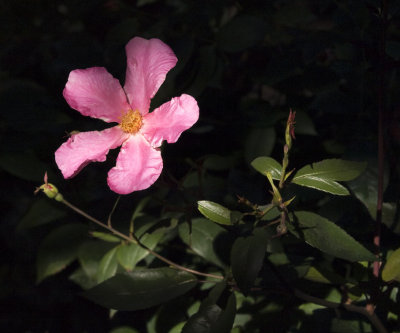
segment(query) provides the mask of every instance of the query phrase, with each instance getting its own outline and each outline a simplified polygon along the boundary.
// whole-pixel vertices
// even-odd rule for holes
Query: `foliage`
[[[0,303],[4,310],[0,324],[1,332],[206,332],[400,332],[399,279],[400,224],[398,211],[400,170],[397,162],[400,139],[399,114],[399,1],[262,1],[179,1],[164,0],[57,2],[19,0],[0,5],[0,107],[2,210],[1,234]],[[184,92],[197,98],[201,117],[195,126],[183,134],[177,144],[161,146],[164,165],[162,176],[150,189],[119,197],[108,189],[104,176],[115,163],[116,151],[111,151],[106,162],[90,164],[74,179],[63,180],[54,162],[54,152],[73,130],[97,130],[104,125],[93,119],[85,119],[69,109],[61,94],[71,69],[104,66],[123,83],[126,61],[123,47],[131,37],[159,38],[170,45],[180,60],[152,101],[152,108]],[[385,160],[378,159],[378,111],[384,101]],[[50,182],[58,187],[57,201],[32,192],[42,184],[45,171]],[[374,247],[376,221],[382,219],[380,248]],[[378,212],[379,182],[383,175],[383,210]],[[374,262],[380,265],[379,275],[375,275]],[[388,21],[382,26],[385,10]],[[46,180],[41,189],[51,187]]]

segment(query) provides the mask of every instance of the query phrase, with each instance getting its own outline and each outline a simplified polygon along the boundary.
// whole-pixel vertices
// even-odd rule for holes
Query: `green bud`
[[[63,199],[63,197],[59,192],[56,186],[52,185],[54,184],[46,183],[48,184],[44,184],[39,187],[39,190],[42,190],[48,197],[48,198],[57,200],[58,201],[62,201]]]
[[[60,202],[63,201],[63,197],[61,193],[60,193],[55,185],[48,183],[47,171],[44,176],[44,184],[37,188],[36,189],[34,193],[36,194],[37,192],[42,191],[46,194],[48,198],[53,199]]]

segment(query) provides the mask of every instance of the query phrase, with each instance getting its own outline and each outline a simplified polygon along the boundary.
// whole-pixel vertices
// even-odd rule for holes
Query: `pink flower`
[[[149,187],[157,180],[162,170],[163,162],[159,148],[164,140],[170,143],[176,142],[183,131],[189,128],[198,120],[199,110],[196,100],[191,96],[184,94],[175,98],[149,113],[150,101],[164,81],[169,70],[175,66],[177,59],[173,52],[168,46],[158,39],[146,40],[137,36],[126,45],[127,61],[126,81],[124,87],[103,67],[73,70],[70,74],[63,94],[69,105],[83,115],[101,119],[106,122],[118,122],[116,126],[100,131],[82,132],[71,136],[55,153],[56,162],[64,177],[69,178],[74,176],[88,163],[96,161],[100,162],[105,161],[108,151],[122,145],[116,164],[108,173],[108,184],[111,189],[120,194],[126,194]]]

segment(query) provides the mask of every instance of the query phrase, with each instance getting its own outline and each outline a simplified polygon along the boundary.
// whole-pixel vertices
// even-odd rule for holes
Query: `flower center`
[[[138,110],[132,111],[134,110],[130,110],[124,115],[123,116],[120,125],[120,126],[123,131],[127,133],[134,134],[138,132],[142,125],[142,117]]]

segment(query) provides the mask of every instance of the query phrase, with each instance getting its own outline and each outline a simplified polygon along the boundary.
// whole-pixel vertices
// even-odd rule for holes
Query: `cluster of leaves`
[[[40,0],[34,2],[14,1],[1,6],[0,91],[2,153],[0,157],[1,181],[5,190],[1,228],[0,301],[8,321],[0,320],[2,331],[60,331],[67,325],[71,331],[106,332],[254,332],[266,331],[285,332],[370,332],[374,330],[367,316],[345,309],[345,303],[363,307],[373,298],[379,318],[389,330],[399,330],[399,237],[398,190],[400,174],[396,157],[399,153],[398,96],[399,27],[396,23],[399,1],[389,1],[386,51],[388,83],[385,87],[388,124],[381,254],[382,276],[377,279],[371,275],[372,243],[377,204],[376,118],[379,63],[378,50],[380,2],[374,0],[356,1],[225,1],[183,1],[159,0],[123,1],[67,1],[56,3]],[[108,189],[104,177],[115,161],[111,156],[105,163],[86,167],[75,179],[63,181],[52,156],[69,130],[97,130],[102,126],[69,110],[61,94],[70,70],[98,65],[106,67],[123,82],[125,64],[123,45],[135,36],[162,38],[176,53],[179,61],[154,100],[154,106],[184,91],[198,98],[201,114],[199,123],[175,145],[163,147],[164,173],[152,189],[121,198],[114,208],[115,196]],[[46,170],[65,198],[129,238],[122,238],[65,209],[61,204],[32,194]],[[290,107],[296,110],[296,141],[292,148],[289,169],[296,168],[287,178],[281,162],[284,122]],[[186,271],[162,261],[149,250],[187,269]],[[334,312],[332,304],[342,305]],[[283,175],[285,187],[279,187]]]
[[[310,188],[339,196],[347,196],[350,192],[337,181],[350,181],[358,177],[366,168],[366,163],[336,159],[327,159],[286,173],[285,167],[271,157],[261,156],[252,161],[252,166],[270,182],[272,199],[270,204],[257,205],[240,196],[239,203],[248,208],[244,211],[231,210],[215,202],[203,200],[197,202],[199,211],[205,218],[189,218],[181,213],[173,214],[166,223],[148,216],[144,210],[151,197],[145,197],[134,210],[129,225],[129,237],[122,234],[112,226],[112,213],[106,224],[95,222],[112,232],[91,231],[92,240],[87,240],[87,228],[79,224],[71,224],[60,227],[48,235],[42,243],[38,256],[38,277],[39,281],[63,269],[75,259],[79,260],[80,266],[69,277],[85,290],[83,296],[113,311],[133,311],[142,310],[171,302],[177,297],[191,293],[181,314],[174,319],[168,332],[231,332],[232,326],[239,332],[253,325],[251,316],[244,320],[240,315],[246,310],[246,303],[236,301],[244,298],[254,305],[266,302],[270,293],[283,294],[282,299],[301,295],[304,281],[331,286],[338,293],[329,297],[337,303],[326,303],[326,307],[339,306],[343,300],[360,304],[367,301],[375,284],[368,269],[368,263],[380,260],[338,225],[324,217],[313,212],[287,209],[295,204],[295,197],[302,194],[296,188],[285,192],[291,185]],[[172,262],[153,251],[165,251],[177,238],[182,246],[181,251],[192,253],[205,263],[193,266],[197,260],[190,261],[184,266]],[[383,267],[383,279],[381,289],[393,280],[399,281],[398,249]],[[201,289],[208,294],[205,298],[195,296],[193,289],[199,286],[199,276],[208,277]],[[293,254],[291,248],[303,248],[302,242],[322,252],[323,256],[305,247],[307,255]],[[354,270],[344,275],[334,270],[332,264],[336,261]],[[299,325],[299,316],[287,323],[287,330]],[[284,161],[288,161],[290,137],[284,148]],[[157,312],[151,322],[155,321],[155,326],[164,325]],[[169,263],[172,267],[162,267],[156,259]],[[396,313],[397,305],[388,306],[389,313]],[[274,186],[274,180],[283,180],[278,187]],[[371,324],[365,319],[363,326],[371,328]],[[325,300],[321,298],[317,304],[324,305]],[[341,294],[334,286],[342,286]],[[299,328],[303,330],[304,322]]]

